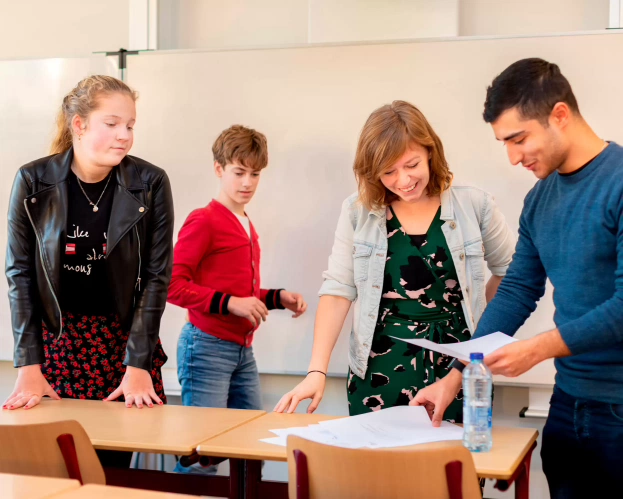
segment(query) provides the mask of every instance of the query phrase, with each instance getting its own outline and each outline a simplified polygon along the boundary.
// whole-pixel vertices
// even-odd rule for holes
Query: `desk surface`
[[[333,416],[314,414],[287,414],[271,412],[240,427],[238,431],[229,431],[200,443],[196,453],[200,455],[235,458],[281,461],[287,461],[286,448],[279,446],[258,441],[263,438],[276,437],[268,430],[292,427],[305,426],[325,420],[337,418]]]
[[[54,499],[111,499],[109,498],[120,499],[188,499],[199,496],[193,496],[182,494],[167,493],[145,490],[100,485],[88,484],[76,490],[69,491],[61,494],[54,497]],[[210,499],[210,496],[201,496],[204,499]]]
[[[197,450],[198,454],[243,459],[287,461],[286,448],[262,442],[258,439],[275,437],[269,430],[274,429],[309,425],[323,420],[334,419],[336,417],[316,414],[287,414],[270,413],[201,443]],[[472,453],[477,472],[480,477],[504,480],[510,478],[538,436],[538,430],[526,428],[493,427],[493,448],[489,453]],[[409,451],[410,447],[399,447],[400,451]],[[457,442],[447,442],[442,445],[455,445]]]
[[[0,474],[0,496],[4,499],[42,499],[66,491],[80,488],[80,483],[76,480],[58,478],[40,477],[23,475],[7,474]]]
[[[63,420],[76,420],[82,425],[89,436],[95,448],[100,449],[185,455],[191,454],[199,443],[265,414],[264,411],[248,411],[228,409],[199,408],[168,405],[151,408],[126,408],[123,403],[66,399],[56,401],[45,398],[40,405],[28,410],[0,410],[0,425],[42,423]]]

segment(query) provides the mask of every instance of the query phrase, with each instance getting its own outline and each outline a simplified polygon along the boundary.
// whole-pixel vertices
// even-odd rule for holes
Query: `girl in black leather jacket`
[[[115,400],[123,396],[127,407],[166,403],[162,385],[161,368],[167,359],[159,340],[160,319],[165,306],[172,262],[173,207],[169,179],[164,171],[138,158],[127,156],[133,144],[136,94],[120,80],[106,76],[92,76],[83,80],[64,98],[57,124],[58,130],[52,148],[53,155],[22,166],[16,175],[9,206],[6,268],[15,345],[14,366],[20,369],[15,387],[2,409],[33,408],[43,397]]]

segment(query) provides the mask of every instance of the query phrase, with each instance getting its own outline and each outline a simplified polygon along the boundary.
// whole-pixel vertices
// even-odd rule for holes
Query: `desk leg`
[[[496,488],[501,491],[506,491],[515,482],[515,499],[529,499],[529,482],[531,458],[533,452],[536,447],[536,441],[527,453],[523,461],[519,466],[510,480],[497,480],[495,487]]]
[[[523,462],[520,466],[521,470],[515,481],[515,499],[529,499],[529,488],[530,468],[532,452],[537,443],[533,447],[527,454]]]
[[[260,495],[259,492],[259,488],[261,480],[262,461],[256,460],[245,460],[245,499],[259,499]]]
[[[230,459],[230,474],[229,487],[230,485],[229,496],[230,499],[244,499],[245,475],[245,461],[240,459]]]

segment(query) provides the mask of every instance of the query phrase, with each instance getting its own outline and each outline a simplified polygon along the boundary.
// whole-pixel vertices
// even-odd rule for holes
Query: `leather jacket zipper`
[[[137,226],[135,225],[134,227],[136,232],[138,244],[138,264],[139,262],[138,269],[137,279],[136,281],[135,288],[138,288],[139,293],[141,289],[141,268],[142,264],[141,253],[141,244],[140,237]],[[135,307],[136,296],[135,292],[134,297],[133,306]]]
[[[28,199],[24,199],[24,206],[36,236],[38,244],[39,250],[39,254],[43,270],[48,284],[57,306],[59,313],[60,328],[59,333],[56,339],[58,340],[62,336],[63,328],[63,322],[62,313],[59,302],[55,293],[52,286],[43,257],[42,246],[38,231],[37,230],[31,215],[28,209],[27,200]]]

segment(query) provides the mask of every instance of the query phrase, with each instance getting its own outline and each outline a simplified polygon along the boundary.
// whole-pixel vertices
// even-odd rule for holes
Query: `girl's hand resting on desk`
[[[53,399],[60,400],[61,398],[53,389],[41,372],[39,364],[21,367],[18,369],[18,375],[15,386],[13,391],[6,400],[3,405],[2,409],[16,409],[22,407],[29,409],[40,403],[43,396],[48,396]]]
[[[123,395],[125,400],[126,407],[131,407],[134,403],[138,408],[142,408],[144,404],[151,408],[154,401],[159,405],[164,404],[156,394],[153,387],[153,382],[149,372],[139,368],[128,366],[125,374],[119,387],[103,401],[113,401]]]
[[[307,309],[307,305],[302,296],[302,295],[284,290],[280,290],[280,296],[281,304],[287,309],[294,312],[293,318],[297,318],[303,314],[304,314]]]
[[[307,377],[292,390],[283,396],[275,407],[273,412],[280,412],[293,413],[301,401],[311,397],[312,401],[307,409],[307,413],[313,413],[318,406],[323,396],[326,383],[326,376],[318,372],[311,372]]]

